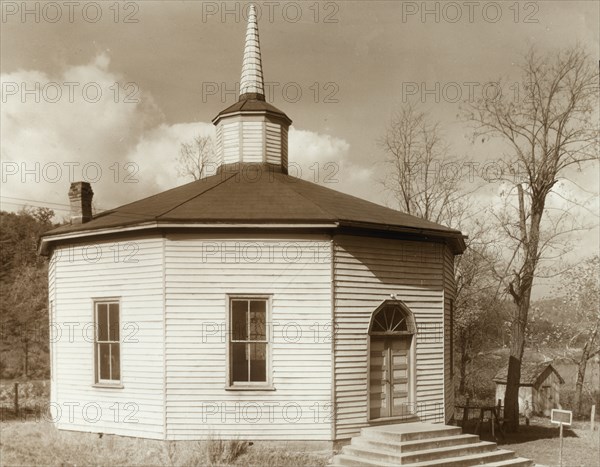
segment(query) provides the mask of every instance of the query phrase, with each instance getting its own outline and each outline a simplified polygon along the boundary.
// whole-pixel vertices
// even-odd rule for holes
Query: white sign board
[[[552,409],[551,414],[551,423],[557,424],[561,424],[569,427],[572,423],[572,411],[555,409]]]

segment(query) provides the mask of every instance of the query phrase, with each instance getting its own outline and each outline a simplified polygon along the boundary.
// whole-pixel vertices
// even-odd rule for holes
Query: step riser
[[[468,467],[472,466],[503,461],[512,458],[515,454],[511,452],[506,453],[499,453],[491,457],[487,457],[480,459],[464,459],[448,462],[443,463],[444,467]]]
[[[430,440],[420,440],[414,444],[405,444],[389,442],[384,440],[378,440],[361,437],[352,438],[351,445],[362,446],[371,449],[376,449],[400,453],[407,453],[429,449],[455,446],[473,444],[479,442],[479,436],[456,436],[458,437],[441,440],[434,438]]]
[[[515,456],[514,452],[498,448],[496,443],[481,441],[477,435],[463,434],[461,428],[457,427],[416,422],[411,424],[398,424],[386,426],[374,426],[363,428],[360,436],[353,438],[332,460],[332,466],[367,467],[411,466],[420,467],[467,467],[481,465],[501,467],[530,467],[534,464],[530,460]]]
[[[473,445],[468,445],[459,449],[450,449],[446,451],[431,453],[423,453],[419,452],[406,454],[402,455],[398,453],[385,452],[380,450],[375,452],[362,450],[358,447],[349,446],[345,446],[342,451],[345,454],[366,459],[369,459],[380,462],[388,462],[400,464],[405,464],[437,460],[442,460],[447,458],[472,455],[492,452],[496,449],[496,445],[492,443],[491,444]]]
[[[424,454],[417,452],[416,453],[403,456],[402,460],[404,464],[410,463],[431,461],[436,460],[442,460],[446,458],[472,455],[492,452],[497,449],[495,443],[488,445],[478,445],[466,446],[463,448],[458,450],[454,449],[439,453],[430,453]]]
[[[363,459],[346,456],[336,456],[333,460],[333,465],[348,466],[361,466],[363,467],[371,465],[367,463]],[[377,465],[376,463],[372,465]]]
[[[501,467],[530,467],[533,465],[532,461],[524,459],[525,460],[511,459],[511,462],[506,462],[501,464]]]
[[[448,428],[423,432],[412,432],[398,433],[376,430],[372,430],[368,428],[363,428],[361,431],[361,436],[372,439],[384,439],[396,442],[414,441],[421,440],[425,440],[434,438],[454,436],[462,434],[461,428]]]

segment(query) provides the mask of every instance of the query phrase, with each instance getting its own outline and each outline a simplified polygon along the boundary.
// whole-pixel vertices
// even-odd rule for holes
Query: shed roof
[[[465,247],[463,234],[459,231],[291,176],[264,165],[237,165],[233,167],[223,166],[218,174],[101,213],[87,223],[65,225],[47,232],[42,237],[41,249],[58,236],[110,229],[110,230],[148,223],[158,227],[162,224],[195,226],[227,224],[294,225],[330,223],[338,226],[401,233],[423,237],[441,239],[449,244],[455,253],[462,253]]]
[[[552,372],[557,375],[561,384],[565,382],[561,376],[551,364],[551,362],[523,362],[521,366],[521,372],[520,385],[525,386],[533,386],[546,379]],[[506,365],[494,376],[493,381],[502,384],[507,384],[508,365]]]

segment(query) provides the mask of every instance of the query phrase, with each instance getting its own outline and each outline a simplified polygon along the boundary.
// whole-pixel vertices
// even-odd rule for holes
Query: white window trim
[[[264,294],[226,294],[226,321],[227,325],[226,352],[226,374],[225,389],[233,391],[270,391],[275,390],[272,379],[272,333],[271,329],[272,303],[272,295]],[[231,346],[232,326],[231,313],[232,309],[231,304],[233,300],[266,300],[266,327],[265,331],[267,339],[267,344],[266,369],[267,381],[263,382],[244,382],[232,383],[231,379],[232,375],[231,366]]]
[[[92,299],[92,313],[94,326],[93,351],[93,378],[92,387],[105,388],[121,389],[124,387],[122,383],[122,375],[123,371],[122,364],[123,356],[122,351],[123,351],[121,331],[122,309],[122,305],[120,297],[101,297]],[[100,379],[99,375],[100,369],[99,361],[98,342],[97,343],[98,332],[97,305],[102,304],[116,304],[119,306],[118,318],[119,334],[119,366],[120,380],[112,380]]]

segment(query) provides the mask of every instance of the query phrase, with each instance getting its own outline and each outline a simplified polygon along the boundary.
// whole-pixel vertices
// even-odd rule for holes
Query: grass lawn
[[[507,434],[505,439],[499,442],[500,447],[514,451],[517,455],[531,459],[537,464],[548,466],[559,466],[559,427],[550,423],[549,418],[539,417],[533,417],[528,427],[523,422],[516,434]],[[570,429],[565,427],[563,433],[563,467],[600,467],[600,434],[597,421],[595,431],[591,432],[589,422],[579,422],[575,421]],[[490,440],[490,432],[484,431],[481,435],[482,439]]]
[[[169,442],[105,435],[101,439],[97,434],[62,431],[57,430],[51,423],[44,421],[13,421],[0,422],[0,466],[59,466],[63,467],[86,466],[216,466],[281,467],[293,466],[312,467],[326,466],[331,455],[329,451],[294,450],[293,445],[286,446],[283,442],[247,444],[240,441],[224,441],[216,439],[201,442],[195,441],[185,441]],[[533,418],[530,426],[522,425],[518,433],[507,435],[500,445],[534,461],[537,465],[558,466],[559,438],[557,425],[551,425],[547,418]],[[600,435],[598,428],[592,433],[589,428],[589,422],[574,422],[572,429],[565,429],[563,463],[565,467],[583,466],[588,467],[600,467]],[[480,438],[488,440],[490,435],[484,427]]]
[[[557,425],[552,425],[548,419],[536,419],[534,424],[522,427],[518,433],[509,435],[505,447],[515,451],[518,455],[529,458],[542,465],[559,465],[559,429]],[[572,429],[563,428],[563,466],[575,466],[596,467],[600,466],[600,435],[597,426],[595,432],[590,432],[590,423],[574,422]]]
[[[325,466],[331,456],[330,452],[294,451],[280,443],[259,443],[247,447],[245,442],[235,441],[229,442],[216,439],[202,442],[190,441],[167,442],[107,435],[101,438],[96,434],[60,431],[47,421],[5,421],[0,424],[0,466],[59,466],[63,467],[86,466],[224,466],[232,465],[270,467],[292,466],[313,467]]]

